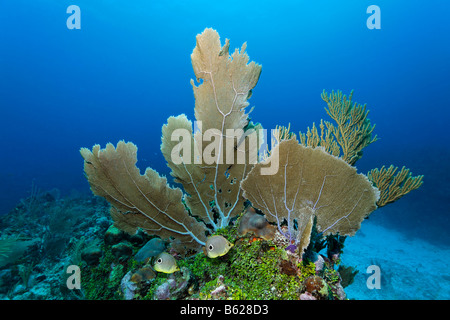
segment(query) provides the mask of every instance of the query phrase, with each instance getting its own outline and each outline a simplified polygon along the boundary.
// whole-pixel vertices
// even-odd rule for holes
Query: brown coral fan
[[[132,143],[127,143],[120,141],[115,149],[112,144],[108,144],[105,149],[100,149],[100,145],[95,145],[92,151],[83,147],[80,151],[85,161],[84,169],[92,190],[94,194],[104,197],[111,205],[111,214],[118,228],[130,233],[135,233],[138,228],[159,236],[164,239],[172,237],[178,239],[183,247],[198,250],[200,245],[206,240],[204,223],[199,222],[188,214],[182,203],[182,192],[179,188],[174,189],[168,186],[166,178],[161,177],[154,169],[148,168],[142,176],[136,166],[137,158],[137,147]]]
[[[268,220],[277,224],[279,232],[285,235],[293,244],[298,245],[303,234],[307,228],[311,228],[311,219],[316,216],[318,231],[326,235],[330,234],[353,235],[358,230],[363,219],[376,209],[376,202],[379,197],[379,190],[374,188],[365,175],[357,174],[356,169],[341,159],[327,153],[321,148],[314,148],[302,146],[294,139],[282,141],[275,147],[269,158],[279,155],[279,171],[273,175],[261,175],[260,170],[266,164],[262,163],[256,165],[241,184],[245,197],[250,200],[253,206],[265,213]],[[284,233],[280,225],[285,219],[289,229]]]
[[[262,140],[259,133],[260,126],[250,122],[245,108],[261,73],[261,66],[248,60],[245,43],[230,55],[228,38],[222,47],[217,31],[207,28],[196,37],[197,43],[191,56],[192,64],[198,84],[191,80],[195,98],[195,129],[184,114],[169,118],[162,130],[161,150],[176,182],[182,184],[185,194],[180,189],[169,187],[166,179],[149,167],[142,176],[136,165],[137,147],[132,143],[119,142],[116,147],[109,143],[104,150],[97,144],[90,150],[82,147],[81,152],[84,159],[84,170],[94,194],[104,197],[111,205],[111,214],[117,227],[132,234],[139,228],[170,242],[181,255],[205,245],[207,235],[228,225],[229,221],[242,211],[245,198],[251,201],[254,207],[264,212],[269,222],[277,224],[279,233],[286,237],[289,249],[298,248],[301,253],[308,245],[314,221],[322,234],[353,235],[360,227],[361,221],[376,208],[380,188],[382,197],[377,204],[384,205],[419,187],[422,182],[422,177],[411,177],[405,167],[394,177],[396,169],[374,169],[369,173],[370,181],[352,166],[362,155],[362,149],[377,139],[371,135],[374,128],[370,123],[366,107],[352,102],[352,93],[348,98],[340,92],[321,95],[328,107],[326,111],[336,124],[320,121],[320,131],[314,126],[305,134],[300,134],[301,146],[288,128],[277,127],[274,146],[263,162],[257,163]],[[265,238],[273,237],[272,227],[257,216],[245,216],[242,232],[252,231]],[[286,220],[287,226],[281,226]]]
[[[139,228],[168,240],[181,252],[185,252],[189,249],[198,250],[205,242],[207,233],[228,225],[229,220],[242,211],[244,200],[240,186],[241,181],[257,161],[257,147],[250,149],[250,143],[254,142],[254,147],[259,145],[259,139],[254,126],[250,126],[246,111],[247,101],[259,78],[261,66],[251,61],[245,52],[246,44],[230,55],[228,39],[222,47],[219,36],[214,29],[206,29],[203,33],[197,36],[197,44],[191,56],[196,79],[204,81],[197,86],[192,82],[195,99],[195,114],[199,131],[194,134],[192,130],[192,123],[183,115],[169,118],[167,124],[163,127],[161,150],[176,181],[184,186],[185,196],[180,189],[168,187],[166,179],[149,167],[142,176],[136,166],[136,156],[137,148],[133,143],[118,142],[116,149],[111,143],[101,150],[99,145],[95,145],[92,150],[82,148],[81,153],[85,161],[84,169],[93,193],[106,199],[111,205],[111,214],[117,227],[132,234]],[[213,142],[203,144],[204,139]]]
[[[222,47],[218,33],[212,29],[206,29],[203,33],[197,36],[197,44],[191,56],[192,63],[197,81],[203,80],[197,87],[192,79],[195,99],[195,115],[199,131],[193,135],[192,124],[184,115],[169,118],[163,129],[161,150],[169,166],[172,170],[171,174],[177,182],[181,183],[187,193],[186,203],[194,215],[198,216],[215,229],[227,226],[230,219],[242,211],[244,200],[239,184],[257,160],[257,155],[250,148],[251,139],[258,140],[255,130],[244,131],[248,123],[248,115],[245,110],[249,103],[247,101],[260,76],[261,66],[253,62],[249,62],[249,57],[245,52],[246,44],[243,45],[240,51],[236,49],[230,56],[228,38]],[[189,132],[191,152],[183,151],[183,157],[174,157],[179,141],[173,141],[173,132],[181,127]],[[230,132],[237,137],[230,139]],[[201,140],[212,141],[208,145]],[[214,219],[215,213],[218,218]]]

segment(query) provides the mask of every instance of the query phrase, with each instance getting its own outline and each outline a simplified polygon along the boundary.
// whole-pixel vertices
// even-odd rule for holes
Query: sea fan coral
[[[137,158],[137,147],[133,144],[120,141],[115,149],[112,144],[108,144],[105,149],[101,150],[99,145],[95,145],[92,150],[82,148],[81,153],[85,161],[85,172],[94,194],[104,197],[111,205],[111,215],[118,228],[130,233],[134,233],[140,228],[151,234],[158,235],[162,238],[176,238],[179,244],[195,250],[206,240],[205,233],[205,226],[187,214],[186,210],[182,203],[182,192],[179,188],[174,189],[168,186],[167,181],[151,168],[148,168],[142,176],[136,166]]]
[[[316,216],[318,231],[325,235],[338,233],[342,235],[353,235],[360,227],[361,221],[377,208],[376,203],[379,197],[379,190],[374,188],[366,176],[357,173],[355,168],[351,166],[341,159],[327,153],[321,148],[313,148],[300,145],[296,139],[283,140],[274,148],[269,158],[279,156],[279,171],[273,175],[261,175],[260,170],[266,163],[260,163],[256,165],[241,184],[245,197],[250,200],[253,206],[265,213],[268,220],[277,224],[279,232],[283,234],[294,246],[299,244],[306,229],[311,233],[311,220]],[[281,226],[285,220],[289,229],[284,232]]]
[[[245,108],[249,105],[247,101],[259,78],[261,66],[253,62],[249,62],[249,57],[245,52],[246,44],[229,56],[229,40],[222,46],[217,32],[211,29],[207,29],[197,37],[197,44],[191,56],[192,64],[197,81],[203,80],[197,87],[192,79],[191,82],[194,90],[196,123],[198,131],[193,134],[191,122],[184,115],[169,118],[163,129],[161,150],[176,181],[182,184],[187,194],[186,203],[194,215],[198,216],[215,229],[227,226],[230,219],[242,210],[244,199],[238,183],[249,173],[252,163],[257,163],[257,154],[250,152],[250,139],[257,139],[255,130],[244,132],[249,122]],[[180,128],[189,133],[189,143],[192,147],[191,152],[183,151],[183,158],[173,152],[177,149],[178,141],[173,141],[174,132]],[[255,133],[251,138],[249,132]],[[233,134],[237,134],[236,138],[232,137]],[[208,145],[205,141],[211,141]]]
[[[133,234],[139,228],[168,240],[181,252],[186,253],[188,249],[198,250],[199,246],[205,244],[206,234],[228,225],[230,219],[242,211],[244,199],[239,185],[258,158],[259,139],[255,125],[250,125],[245,109],[248,105],[247,101],[259,78],[262,66],[250,61],[245,51],[246,44],[230,56],[228,39],[222,47],[219,36],[214,29],[206,29],[203,33],[197,36],[197,44],[191,56],[196,79],[204,81],[197,86],[191,81],[194,91],[197,132],[193,132],[192,124],[185,115],[169,118],[167,124],[163,126],[161,150],[176,182],[182,184],[186,194],[185,196],[180,189],[168,187],[166,179],[149,167],[142,176],[136,166],[137,147],[133,143],[118,142],[116,149],[111,143],[101,150],[99,145],[95,145],[92,150],[82,148],[81,153],[85,161],[84,169],[93,192],[109,201],[111,205],[111,214],[117,227]],[[203,140],[212,142],[207,145]]]
[[[28,247],[35,243],[35,240],[30,240],[20,237],[13,236],[15,237],[10,237],[0,238],[0,267],[6,265],[15,261],[21,257]]]
[[[279,232],[290,241],[289,249],[302,251],[308,246],[314,223],[322,236],[331,234],[352,235],[360,228],[361,221],[377,208],[377,201],[380,206],[393,201],[421,185],[421,177],[410,177],[408,169],[403,169],[394,177],[395,169],[374,169],[369,173],[370,181],[364,174],[358,174],[352,165],[362,156],[362,150],[378,138],[372,135],[374,127],[369,121],[366,106],[352,102],[352,93],[347,97],[340,92],[322,93],[322,98],[327,104],[326,112],[337,124],[320,121],[320,131],[314,126],[304,134],[300,133],[299,142],[289,128],[279,127],[275,130],[273,146],[265,155],[261,154],[262,137],[260,133],[261,126],[250,121],[247,110],[248,101],[261,73],[261,66],[248,60],[245,43],[230,55],[228,38],[222,47],[217,31],[207,28],[198,37],[191,59],[197,83],[191,79],[195,98],[195,125],[184,114],[169,117],[162,129],[161,151],[175,181],[183,186],[184,191],[168,186],[167,179],[148,167],[142,176],[137,166],[137,148],[133,143],[120,141],[116,147],[109,143],[104,150],[97,144],[90,150],[83,147],[80,152],[84,159],[84,170],[94,194],[104,197],[111,205],[110,212],[118,228],[130,233],[142,229],[172,243],[172,248],[184,255],[205,245],[207,236],[228,225],[242,211],[246,199],[265,214],[268,221],[277,226]],[[258,228],[248,223],[244,229],[259,232]],[[270,230],[272,226],[264,225],[265,229]],[[272,237],[272,231],[265,236]],[[282,228],[284,221],[288,226]]]

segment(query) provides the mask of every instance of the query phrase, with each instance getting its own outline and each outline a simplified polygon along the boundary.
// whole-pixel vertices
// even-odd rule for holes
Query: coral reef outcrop
[[[193,68],[197,81],[203,81],[198,85],[191,81],[194,90],[195,102],[195,113],[198,131],[194,133],[192,124],[185,115],[169,118],[167,124],[163,126],[161,150],[176,182],[182,183],[186,195],[179,189],[168,186],[166,178],[161,177],[157,172],[149,167],[142,176],[136,166],[137,147],[132,143],[119,142],[116,148],[110,143],[103,150],[96,144],[91,150],[83,147],[80,151],[85,161],[84,166],[85,172],[94,194],[104,197],[111,205],[111,214],[117,227],[133,234],[138,228],[172,242],[180,253],[186,253],[190,250],[198,251],[200,246],[205,244],[206,234],[227,226],[230,220],[242,211],[244,200],[239,184],[257,160],[257,153],[249,152],[251,139],[259,140],[255,129],[247,130],[249,126],[248,115],[245,111],[251,93],[259,78],[262,66],[250,61],[245,51],[246,44],[230,55],[228,39],[222,47],[219,36],[215,30],[207,29],[197,37],[197,44],[191,56]],[[203,143],[204,139],[214,140],[209,144]],[[230,132],[237,135],[230,138]],[[173,137],[181,138],[181,142]]]
[[[166,178],[148,167],[142,175],[137,165],[137,148],[133,143],[121,141],[115,146],[109,143],[103,150],[96,144],[92,149],[82,148],[80,152],[84,160],[84,171],[94,194],[104,198],[110,203],[110,214],[116,227],[132,235],[142,230],[147,234],[136,242],[123,238],[122,234],[111,228],[107,232],[102,250],[94,263],[85,265],[92,273],[83,273],[88,286],[85,294],[90,298],[161,299],[346,299],[344,287],[353,281],[354,270],[340,265],[340,257],[346,236],[352,236],[360,229],[362,221],[380,206],[393,202],[422,185],[422,176],[413,177],[405,167],[398,172],[396,167],[373,169],[366,175],[358,172],[354,165],[362,157],[363,149],[377,140],[365,106],[352,101],[353,91],[348,97],[341,92],[321,93],[327,105],[325,110],[334,122],[321,120],[318,129],[314,124],[298,137],[287,127],[279,126],[273,132],[270,148],[263,150],[262,126],[251,121],[247,109],[251,95],[261,73],[261,66],[249,60],[245,43],[231,54],[229,39],[222,46],[218,33],[212,29],[206,29],[197,37],[191,60],[196,80],[191,80],[195,99],[195,123],[191,122],[186,115],[170,116],[162,128],[161,151],[174,179],[183,189],[171,187]],[[164,249],[179,267],[169,274],[151,271],[151,259]],[[220,239],[228,246],[218,253],[204,255],[198,251],[212,239]],[[144,245],[149,239],[160,242],[160,246]],[[326,247],[326,256],[320,253]]]

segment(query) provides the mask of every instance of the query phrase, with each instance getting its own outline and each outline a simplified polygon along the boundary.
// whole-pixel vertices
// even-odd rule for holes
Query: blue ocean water
[[[231,49],[238,48],[246,41],[250,59],[262,64],[262,73],[249,104],[255,107],[251,117],[267,128],[291,124],[291,130],[297,132],[327,117],[320,95],[322,91],[341,90],[347,94],[354,89],[354,101],[366,103],[379,140],[365,149],[363,158],[356,165],[362,173],[383,165],[408,166],[414,175],[424,174],[424,186],[394,203],[378,210],[369,219],[414,238],[420,238],[442,246],[450,246],[448,228],[450,216],[450,151],[448,133],[450,79],[449,2],[436,0],[428,1],[330,1],[233,1],[219,2],[195,0],[185,1],[86,1],[45,1],[1,0],[0,5],[0,215],[9,212],[21,199],[28,196],[33,183],[43,189],[58,188],[64,194],[91,191],[83,174],[83,162],[78,149],[121,140],[132,141],[139,147],[138,165],[143,171],[148,165],[163,174],[170,173],[160,152],[161,128],[169,116],[183,113],[194,120],[194,99],[190,79],[194,77],[189,57],[195,45],[195,36],[207,27],[216,29],[223,40],[231,39]],[[81,8],[81,29],[68,29],[66,22],[70,15],[66,10],[71,4]],[[380,7],[381,29],[369,29],[366,22],[370,15],[366,11],[371,4]]]

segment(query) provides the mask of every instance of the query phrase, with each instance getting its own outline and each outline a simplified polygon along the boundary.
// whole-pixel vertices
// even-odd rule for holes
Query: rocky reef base
[[[181,258],[163,243],[142,232],[130,235],[114,227],[109,215],[109,205],[100,198],[80,195],[60,199],[56,192],[41,192],[23,201],[9,213],[0,217],[1,239],[13,239],[0,259],[0,299],[32,300],[37,299],[81,299],[94,300],[117,299],[152,299],[166,300],[191,299],[273,299],[294,300],[301,299],[347,299],[343,288],[350,284],[354,275],[353,269],[341,266],[339,258],[331,259],[321,254],[314,254],[306,259],[284,249],[285,244],[279,234],[272,240],[265,240],[250,233],[242,237],[237,235],[237,222],[218,232],[234,244],[231,250],[224,256],[212,260],[202,253],[197,253]],[[153,257],[164,249],[175,257],[180,270],[170,274],[155,272],[152,267]],[[70,285],[75,280],[69,266],[79,267],[79,289]]]

